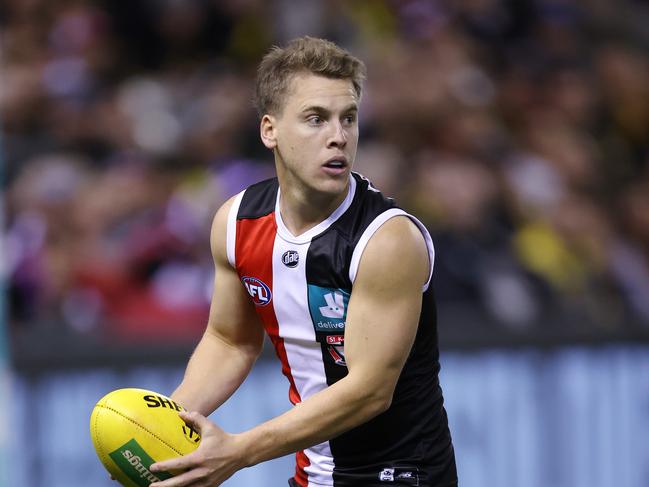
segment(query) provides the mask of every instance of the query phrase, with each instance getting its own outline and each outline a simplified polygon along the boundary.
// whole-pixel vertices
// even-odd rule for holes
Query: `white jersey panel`
[[[236,258],[235,254],[236,238],[236,228],[237,216],[242,199],[245,191],[243,191],[236,195],[228,214],[226,230],[226,254],[231,267],[236,268]]]
[[[321,345],[317,342],[308,305],[308,291],[306,279],[306,262],[310,241],[299,244],[287,241],[278,235],[274,241],[273,257],[273,295],[275,314],[277,319],[280,336],[283,340],[288,362],[295,385],[301,399],[305,399],[327,387],[326,375],[323,362]],[[334,465],[329,443],[326,442],[304,450],[311,464],[304,469],[308,476],[310,485],[333,485],[333,471]]]
[[[305,454],[311,463],[303,470],[308,474],[309,486],[333,486],[333,476],[334,464],[329,443],[328,441],[304,450]]]

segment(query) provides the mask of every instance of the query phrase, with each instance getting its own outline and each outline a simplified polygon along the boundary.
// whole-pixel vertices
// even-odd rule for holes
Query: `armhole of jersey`
[[[235,253],[236,241],[236,237],[237,217],[239,209],[245,190],[236,196],[230,209],[228,215],[226,231],[226,251],[228,260],[231,266],[236,269],[236,257]]]
[[[350,264],[349,277],[353,285],[355,280],[362,255],[367,244],[376,231],[387,221],[396,216],[407,216],[416,224],[424,237],[429,255],[429,273],[427,281],[422,288],[422,292],[425,292],[428,288],[432,279],[435,254],[434,248],[431,236],[425,226],[415,217],[398,208],[392,208],[378,215],[365,230],[361,236],[353,252]]]

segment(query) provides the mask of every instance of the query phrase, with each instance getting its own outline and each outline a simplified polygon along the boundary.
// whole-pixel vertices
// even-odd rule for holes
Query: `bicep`
[[[427,281],[430,264],[425,241],[419,229],[406,217],[395,217],[385,223],[370,240],[362,256],[349,304],[345,334],[345,356],[351,374],[359,373],[374,385],[389,384],[394,387],[414,341],[420,316],[423,283]]]

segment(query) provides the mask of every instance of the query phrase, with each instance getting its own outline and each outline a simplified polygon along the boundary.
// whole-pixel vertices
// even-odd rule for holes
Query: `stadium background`
[[[428,224],[436,245],[435,287],[438,299],[443,383],[463,486],[639,487],[649,485],[649,131],[649,3],[638,0],[409,0],[331,1],[191,0],[85,1],[5,0],[0,6],[1,227],[0,400],[0,486],[55,487],[111,485],[94,455],[87,431],[89,413],[96,399],[116,387],[139,386],[170,393],[180,378],[183,365],[205,324],[212,273],[207,234],[214,210],[231,194],[273,173],[272,161],[258,140],[250,97],[256,63],[269,46],[305,34],[333,39],[366,61],[369,73],[361,114],[361,140],[356,169]],[[287,386],[269,352],[264,354],[248,382],[214,418],[230,432],[245,429],[288,408]],[[226,486],[281,485],[292,472],[291,457],[240,472]]]

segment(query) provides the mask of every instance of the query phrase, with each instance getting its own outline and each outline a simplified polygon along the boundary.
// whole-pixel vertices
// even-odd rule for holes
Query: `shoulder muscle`
[[[416,225],[409,217],[400,215],[392,218],[385,222],[370,239],[361,257],[358,274],[358,279],[365,281],[368,277],[373,281],[378,278],[377,286],[381,282],[391,286],[397,281],[404,283],[414,283],[420,288],[427,281],[431,264],[424,236]]]

